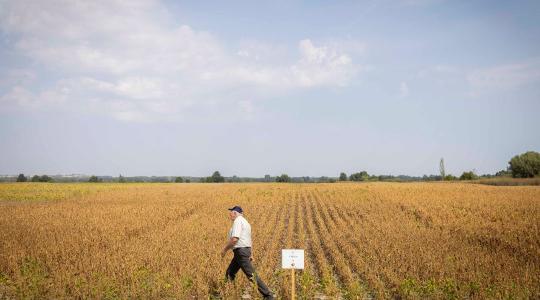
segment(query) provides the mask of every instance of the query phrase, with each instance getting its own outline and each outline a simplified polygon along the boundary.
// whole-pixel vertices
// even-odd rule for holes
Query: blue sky
[[[294,176],[331,176],[363,170],[376,174],[437,174],[440,157],[445,159],[447,171],[456,175],[471,169],[482,175],[504,169],[512,155],[540,148],[540,3],[536,1],[449,1],[413,0],[391,1],[230,1],[202,2],[137,0],[133,1],[0,1],[0,174],[65,174],[78,173],[104,175],[182,175],[203,176],[219,169],[224,175],[255,176],[286,174]]]

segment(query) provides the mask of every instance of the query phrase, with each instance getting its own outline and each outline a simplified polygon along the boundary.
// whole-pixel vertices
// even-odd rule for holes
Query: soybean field
[[[28,183],[0,184],[0,298],[94,298],[239,299],[243,297],[258,299],[259,295],[243,274],[239,273],[235,283],[225,282],[225,271],[232,256],[220,257],[231,223],[226,209],[239,204],[252,227],[254,262],[257,272],[281,300],[291,296],[290,271],[281,269],[281,249],[293,248],[306,249],[305,269],[296,272],[296,293],[299,299],[383,299],[402,298],[469,299],[540,298],[540,186],[490,186],[465,183],[339,183],[317,184],[255,183],[194,184]]]

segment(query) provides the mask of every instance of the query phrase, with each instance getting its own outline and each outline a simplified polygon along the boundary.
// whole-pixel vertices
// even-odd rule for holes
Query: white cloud
[[[162,88],[162,84],[159,79],[142,78],[138,77],[133,77],[131,78],[125,78],[120,81],[115,87],[116,92],[120,95],[135,99],[144,99],[161,98],[165,95]]]
[[[98,111],[126,121],[167,118],[172,114],[179,114],[186,106],[223,101],[264,98],[271,94],[285,93],[289,90],[325,86],[345,86],[353,79],[358,70],[351,58],[335,45],[317,45],[307,38],[298,43],[299,57],[291,62],[269,59],[273,51],[262,43],[252,43],[241,49],[232,52],[212,34],[194,29],[186,25],[176,25],[159,2],[150,0],[77,2],[65,0],[37,1],[0,1],[0,25],[2,30],[10,36],[16,51],[38,63],[42,71],[36,74],[36,80],[60,78],[53,83],[45,86],[39,91],[25,95],[23,86],[4,95],[1,99],[15,103],[42,102],[49,104],[54,103],[41,97],[59,95],[60,103],[71,102],[72,109],[94,107],[99,103],[108,109]]]
[[[423,80],[427,79],[440,78],[444,80],[448,80],[448,77],[457,76],[462,77],[463,70],[455,66],[442,64],[438,64],[440,65],[435,65],[426,67],[421,69],[416,73],[416,77]]]
[[[472,94],[474,95],[512,90],[525,85],[535,83],[540,83],[540,59],[512,64],[501,65],[487,68],[473,70],[468,74],[467,79],[472,89]]]
[[[203,74],[202,78],[206,80],[227,81],[232,85],[239,84],[252,84],[261,87],[268,87],[281,89],[300,88],[319,86],[345,86],[358,70],[350,57],[326,46],[316,47],[310,39],[300,40],[298,47],[300,58],[293,64],[289,66],[254,65],[242,64]],[[243,52],[239,52],[243,55],[250,55]]]
[[[249,120],[253,119],[256,111],[256,109],[252,101],[247,100],[243,100],[238,102],[238,107],[242,117],[245,120]]]
[[[4,103],[0,108],[5,109],[10,108],[10,104],[16,104],[17,107],[23,108],[35,108],[65,104],[70,90],[64,89],[52,89],[43,91],[39,93],[35,93],[19,85],[13,87],[5,94],[0,97],[0,103]]]
[[[36,106],[34,94],[20,86],[14,86],[10,91],[0,97],[0,103],[2,103],[2,107],[6,106],[10,103],[15,103],[20,106],[25,107],[29,107]]]
[[[14,86],[19,85],[26,84],[30,83],[36,79],[36,73],[30,69],[20,68],[13,68],[15,69],[10,69],[0,75],[0,86]]]
[[[491,97],[498,94],[510,92],[514,93],[520,89],[528,87],[540,86],[540,58],[527,60],[514,62],[516,63],[495,65],[482,68],[472,68],[463,66],[447,65],[433,65],[420,70],[416,74],[415,79],[430,87],[436,87],[447,90],[447,93],[454,93],[458,96],[463,97],[473,97],[473,98],[485,96]]]
[[[409,94],[409,88],[407,83],[405,82],[401,82],[400,85],[400,97],[407,97]]]
[[[396,4],[400,6],[411,6],[415,7],[420,6],[427,6],[444,2],[444,0],[398,0],[400,1],[396,1]]]
[[[353,76],[356,70],[352,65],[352,60],[348,55],[339,53],[334,50],[324,46],[317,47],[308,39],[300,41],[299,46],[301,57],[300,61],[291,68],[294,75],[299,85],[308,87],[322,85],[332,85],[343,86],[347,84],[349,79]]]
[[[288,53],[290,49],[287,45],[267,42],[260,40],[249,39],[239,40],[237,55],[245,61],[255,61],[261,64],[283,64],[287,59]]]

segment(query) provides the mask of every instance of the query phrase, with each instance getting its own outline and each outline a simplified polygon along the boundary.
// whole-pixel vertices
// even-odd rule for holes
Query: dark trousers
[[[259,276],[255,272],[254,268],[251,263],[250,259],[251,255],[251,248],[247,247],[243,248],[239,248],[233,249],[234,256],[226,272],[226,278],[233,281],[235,277],[240,268],[251,282],[253,282],[254,273],[259,292],[262,294],[265,299],[274,299],[271,292],[266,285]]]

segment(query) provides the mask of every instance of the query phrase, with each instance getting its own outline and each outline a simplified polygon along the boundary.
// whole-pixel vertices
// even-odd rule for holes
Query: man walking
[[[252,245],[251,234],[251,227],[247,220],[243,216],[243,209],[239,206],[234,206],[233,208],[229,208],[229,217],[234,222],[228,234],[228,242],[221,254],[223,258],[229,249],[233,249],[234,256],[229,266],[226,271],[226,278],[233,281],[240,268],[245,274],[252,283],[255,276],[259,292],[263,295],[264,299],[274,299],[273,295],[261,278],[255,272],[254,268],[251,263],[252,259],[252,254],[251,249]]]

